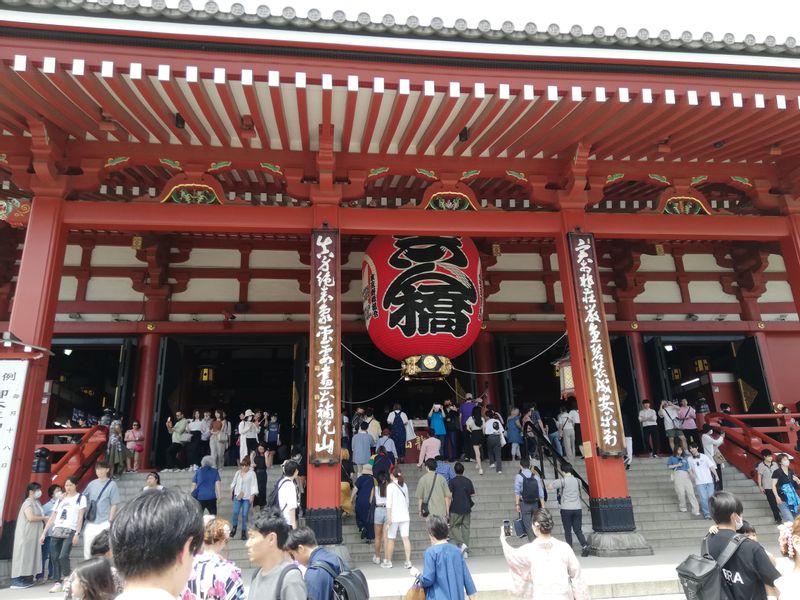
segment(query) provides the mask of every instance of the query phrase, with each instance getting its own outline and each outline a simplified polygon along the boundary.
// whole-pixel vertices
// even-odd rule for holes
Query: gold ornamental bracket
[[[450,375],[453,367],[450,359],[444,356],[434,355],[418,355],[406,358],[401,363],[401,372],[404,377],[419,379],[441,379]]]

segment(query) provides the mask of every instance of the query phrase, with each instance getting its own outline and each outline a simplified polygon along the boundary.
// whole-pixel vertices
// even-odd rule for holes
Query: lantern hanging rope
[[[386,371],[399,371],[399,366],[397,367],[389,368],[376,365],[368,361],[357,354],[343,343],[341,343],[342,348],[343,348],[353,356],[364,363],[376,369]]]
[[[500,370],[488,372],[476,372],[458,369],[453,366],[453,370],[461,373],[473,375],[491,375],[504,373],[523,366],[539,358],[553,348],[567,336],[566,330],[559,338],[544,350],[538,354],[523,362],[508,368]]]
[[[344,402],[347,404],[352,405],[365,404],[373,401],[379,398],[387,393],[396,386],[402,381],[404,380],[404,377],[401,377],[391,385],[384,391],[368,399],[362,401]]]
[[[446,383],[446,384],[454,393],[456,397],[460,402],[467,399],[465,395],[460,395],[456,389],[452,386],[446,378],[442,380]],[[488,397],[488,393],[489,392],[485,391],[473,400],[482,399]]]

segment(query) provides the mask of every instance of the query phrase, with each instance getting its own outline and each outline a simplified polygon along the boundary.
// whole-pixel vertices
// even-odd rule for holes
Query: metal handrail
[[[572,467],[572,464],[559,454],[547,436],[544,435],[538,428],[534,428],[537,438],[537,450],[540,467],[543,475],[545,474],[544,462],[545,456],[542,445],[546,445],[550,450],[548,461],[552,464],[555,478],[559,478],[559,467],[568,464]],[[581,484],[581,486],[588,496],[590,493],[589,485],[578,472],[573,469],[574,476]],[[589,506],[585,499],[581,495],[581,500],[585,506]]]

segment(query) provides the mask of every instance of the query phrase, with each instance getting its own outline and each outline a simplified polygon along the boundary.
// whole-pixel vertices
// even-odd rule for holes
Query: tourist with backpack
[[[526,456],[519,461],[520,469],[514,480],[515,506],[518,514],[519,514],[529,541],[533,541],[535,537],[532,525],[533,514],[540,508],[544,508],[544,493],[530,468],[530,461]]]
[[[701,549],[701,556],[691,556],[678,567],[679,578],[685,592],[698,600],[724,599],[737,600],[766,600],[768,595],[767,586],[772,588],[780,575],[762,546],[743,535],[736,534],[742,525],[743,506],[741,501],[729,492],[720,491],[713,494],[709,501],[710,511],[718,529],[717,534],[705,536]]]
[[[299,568],[287,559],[283,549],[287,542],[291,527],[277,508],[268,506],[254,519],[246,545],[249,559],[258,568],[252,576],[248,596],[249,600],[307,600],[309,597],[304,579]]]
[[[283,476],[275,484],[267,503],[267,507],[273,507],[278,509],[283,515],[292,530],[298,526],[298,498],[297,487],[295,483],[298,471],[298,464],[292,460],[287,460],[282,466]]]
[[[413,577],[417,578],[420,587],[424,589],[426,598],[431,599],[463,599],[465,595],[471,600],[476,598],[477,590],[462,552],[456,547],[448,542],[448,536],[449,530],[447,520],[443,517],[436,515],[432,515],[427,518],[426,525],[431,544],[426,550],[424,556],[424,566],[422,572],[413,567],[409,570]]]
[[[343,560],[318,544],[314,533],[309,527],[301,527],[290,532],[283,548],[293,560],[306,568],[304,576],[308,598],[312,600],[368,600],[369,594],[366,579],[359,569],[350,570]]]
[[[397,452],[396,455],[398,462],[403,463],[405,455],[405,449],[407,438],[407,430],[409,422],[408,416],[401,409],[401,405],[395,402],[393,410],[387,417],[387,422],[391,429],[391,437]]]

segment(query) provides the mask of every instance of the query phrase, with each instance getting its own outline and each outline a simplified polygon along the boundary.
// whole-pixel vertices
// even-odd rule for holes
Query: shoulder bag
[[[112,481],[109,477],[109,479],[103,487],[97,497],[97,499],[90,500],[85,513],[85,520],[88,522],[94,522],[96,518],[97,508],[97,504],[108,486]],[[80,497],[78,501],[80,503]]]
[[[434,472],[434,475],[430,490],[427,499],[421,505],[420,512],[422,517],[425,518],[429,516],[429,502],[432,496],[435,486],[438,474]]]

